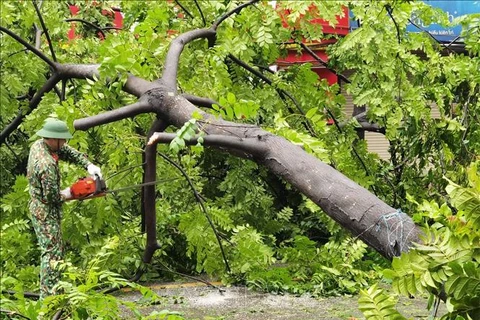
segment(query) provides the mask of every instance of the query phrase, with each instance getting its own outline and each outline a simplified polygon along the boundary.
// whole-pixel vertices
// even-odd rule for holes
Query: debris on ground
[[[219,283],[215,283],[216,288],[200,283],[175,283],[173,284],[157,284],[148,286],[165,299],[163,304],[142,308],[142,314],[147,315],[154,311],[166,310],[180,314],[186,319],[191,320],[195,319],[202,320],[290,320],[355,320],[365,319],[358,309],[358,296],[348,296],[317,298],[309,296],[298,296],[287,294],[280,295],[253,291],[245,287],[238,286],[226,287]],[[417,319],[427,319],[430,314],[427,308],[427,302],[425,298],[410,299],[406,298],[399,301],[397,307],[402,314],[408,318]],[[122,291],[116,294],[122,299],[129,301],[138,301],[142,298],[139,293],[131,291]],[[129,319],[127,313],[125,319]]]

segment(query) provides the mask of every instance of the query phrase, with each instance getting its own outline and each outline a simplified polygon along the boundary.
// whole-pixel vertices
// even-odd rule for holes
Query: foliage
[[[0,218],[2,227],[0,231],[1,246],[0,255],[2,263],[2,275],[15,275],[18,279],[27,283],[37,283],[36,274],[38,271],[39,252],[34,244],[36,240],[33,232],[30,220],[27,214],[28,208],[26,204],[28,201],[28,193],[26,192],[27,184],[27,179],[23,176],[18,177],[14,186],[12,186],[13,192],[3,197],[1,206],[2,214]]]
[[[480,151],[479,57],[478,14],[449,21],[445,13],[417,1],[277,1],[277,10],[263,0],[221,22],[213,48],[200,39],[183,48],[178,71],[178,91],[219,101],[209,112],[224,119],[256,125],[282,136],[333,167],[395,207],[417,214],[414,219],[425,226],[428,241],[395,261],[386,273],[399,293],[413,294],[442,292],[448,296],[449,317],[464,316],[475,303],[478,275],[478,226],[478,155]],[[354,293],[378,278],[378,270],[390,264],[347,233],[317,207],[290,186],[252,162],[198,146],[186,147],[184,141],[201,129],[202,119],[196,116],[180,128],[166,128],[179,136],[169,145],[157,149],[186,172],[212,220],[223,243],[232,272],[226,271],[217,239],[190,186],[171,163],[158,158],[157,171],[162,179],[175,179],[156,186],[157,237],[161,247],[155,254],[152,271],[165,266],[193,275],[204,273],[264,290],[322,295]],[[79,37],[69,41],[66,36],[71,24],[62,20],[71,16],[65,1],[43,1],[41,9],[58,62],[100,64],[98,79],[71,79],[65,82],[65,100],[50,91],[1,147],[1,284],[21,292],[38,288],[39,251],[28,214],[25,170],[29,147],[44,119],[54,114],[71,124],[74,120],[135,103],[135,98],[121,90],[129,73],[153,82],[161,76],[171,39],[187,31],[205,27],[244,1],[185,1],[180,9],[174,1],[79,1],[78,17],[107,28],[113,23],[101,12],[119,4],[124,14],[123,31],[107,31],[102,41],[89,26],[75,23]],[[119,285],[140,266],[146,238],[141,229],[142,219],[141,190],[133,189],[86,201],[64,204],[63,234],[67,250],[65,268],[70,278],[62,284],[67,293],[42,305],[17,297],[11,308],[27,315],[53,311],[54,306],[65,305],[71,313],[99,312],[97,301],[119,308],[119,302],[92,290],[101,282]],[[68,143],[88,155],[91,160],[101,166],[110,190],[141,183],[145,137],[155,116],[143,115],[76,133]],[[26,114],[28,102],[20,96],[33,95],[50,76],[50,67],[2,32],[0,56],[0,125],[5,128],[19,112]],[[330,68],[351,73],[351,84],[331,85],[319,78],[309,63],[269,73],[266,69],[286,53],[285,43],[305,39],[309,42],[326,38],[323,30],[308,23],[312,18],[322,18],[334,24],[346,4],[363,25],[328,48]],[[349,116],[344,111],[346,101],[340,90],[348,91],[358,106],[368,106],[367,118],[385,128],[392,158],[387,162],[368,152],[366,143],[358,138],[354,122],[339,128],[326,124],[331,117],[343,124]],[[465,46],[471,54],[441,54],[441,47],[424,33],[406,33],[406,26],[413,13],[429,22],[463,26]],[[1,24],[34,45],[33,31],[40,21],[29,1],[1,1]],[[361,309],[372,318],[387,313],[394,315],[393,302],[375,287],[362,292]],[[82,169],[62,163],[63,188],[85,174]],[[271,81],[262,80],[233,62],[232,56],[242,60]],[[53,60],[44,36],[36,46]],[[439,109],[440,118],[431,117],[432,105]],[[147,273],[146,280],[163,275]],[[101,250],[109,241],[108,254]],[[164,312],[150,317],[165,317]],[[101,251],[101,263],[95,257]]]
[[[367,319],[378,320],[384,319],[401,320],[405,319],[395,308],[396,301],[390,296],[386,294],[380,289],[376,285],[372,285],[369,289],[360,291],[359,308],[363,313]]]
[[[317,296],[348,294],[356,293],[359,289],[364,287],[377,278],[375,271],[369,263],[364,263],[362,259],[367,251],[364,243],[347,238],[339,243],[333,240],[318,249],[315,242],[304,236],[296,236],[293,245],[284,247],[280,251],[282,264],[268,269],[259,268],[248,276],[247,284],[254,288],[282,293],[287,292],[298,294],[308,293]]]
[[[480,162],[478,161],[471,165],[467,171],[470,183],[468,187],[462,187],[451,182],[446,186],[450,197],[450,207],[446,204],[439,206],[433,201],[429,202],[425,201],[421,204],[417,203],[419,212],[416,216],[417,221],[426,224],[426,231],[424,243],[416,245],[414,249],[393,260],[392,269],[384,269],[384,276],[392,281],[393,288],[397,293],[407,296],[414,296],[429,293],[432,299],[438,295],[445,301],[448,312],[440,319],[476,319],[480,314],[480,225],[478,220],[480,203],[480,178],[477,172]],[[391,302],[381,298],[386,295],[376,288],[368,294],[373,301],[367,301],[366,292],[359,301],[360,308],[368,319],[373,319],[380,314],[369,311],[372,303],[382,310],[394,310]],[[453,211],[452,207],[458,210]]]
[[[479,83],[478,73],[479,61],[478,56],[463,54],[441,54],[442,47],[425,32],[414,33],[405,31],[410,17],[414,14],[425,20],[425,24],[434,23],[453,27],[462,21],[465,43],[469,43],[478,29],[478,15],[471,15],[449,22],[446,13],[434,9],[422,1],[390,3],[391,14],[387,14],[388,4],[380,2],[365,7],[361,2],[352,2],[352,13],[362,21],[362,26],[330,48],[334,63],[341,70],[354,69],[350,84],[346,84],[346,90],[353,95],[356,105],[368,105],[367,115],[370,120],[385,127],[390,146],[391,163],[383,179],[391,182],[393,193],[384,196],[395,206],[408,207],[409,203],[405,201],[407,193],[414,194],[420,199],[434,198],[441,201],[444,195],[445,185],[444,175],[456,182],[463,176],[464,167],[474,161],[479,149],[478,143]],[[433,109],[438,109],[440,118],[432,117]]]
[[[46,297],[43,302],[29,300],[24,297],[23,285],[21,279],[10,277],[2,277],[1,283],[2,295],[2,309],[17,314],[33,319],[51,318],[61,310],[63,319],[91,319],[92,317],[104,319],[118,319],[123,317],[127,310],[133,314],[136,319],[145,319],[140,310],[142,306],[161,303],[163,298],[160,297],[149,288],[127,281],[118,274],[109,270],[108,264],[109,258],[114,253],[113,249],[118,243],[118,241],[108,241],[83,268],[73,266],[70,262],[61,262],[60,267],[63,271],[64,280],[57,284],[60,294],[53,296]],[[139,292],[143,296],[139,303],[126,301],[110,294],[101,293],[103,289],[127,287]],[[175,319],[184,319],[176,313],[172,313],[164,309],[161,313],[157,311],[147,316],[147,318],[156,319],[170,318]],[[12,297],[6,293],[10,289],[15,289],[15,293]]]

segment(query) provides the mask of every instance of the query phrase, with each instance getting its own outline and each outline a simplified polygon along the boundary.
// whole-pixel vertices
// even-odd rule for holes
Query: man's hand
[[[94,177],[95,180],[96,178],[97,175],[101,180],[102,178],[101,169],[93,164],[89,164],[87,168],[88,173]]]
[[[72,195],[69,187],[63,190],[61,190],[60,194],[63,199],[64,200],[68,200],[72,198]]]

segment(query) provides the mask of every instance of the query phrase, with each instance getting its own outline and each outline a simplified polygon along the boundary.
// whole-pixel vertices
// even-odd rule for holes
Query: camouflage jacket
[[[58,159],[83,166],[85,168],[91,163],[84,154],[65,144],[57,153],[51,151],[42,138],[33,143],[30,149],[27,170],[27,176],[29,183],[29,192],[32,200],[38,200],[45,204],[54,206],[59,205],[63,202],[60,193],[60,175],[58,167]]]

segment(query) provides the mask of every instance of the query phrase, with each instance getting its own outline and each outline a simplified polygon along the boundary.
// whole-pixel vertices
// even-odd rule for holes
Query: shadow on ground
[[[200,283],[185,283],[183,284],[174,284],[154,285],[150,286],[156,293],[165,298],[165,302],[160,305],[144,307],[141,312],[146,315],[155,310],[159,311],[164,310],[179,312],[185,319],[211,320],[215,319],[228,320],[320,320],[344,320],[365,319],[358,309],[358,296],[348,296],[321,298],[314,298],[307,296],[277,295],[252,291],[244,287],[224,287],[219,284],[219,290]],[[408,299],[401,299],[397,305],[398,310],[409,319],[427,319],[430,313],[427,309],[427,300],[423,298]],[[132,301],[138,301],[141,297],[139,293],[122,291],[116,294],[123,300]],[[129,319],[129,315],[125,314],[125,319]]]

